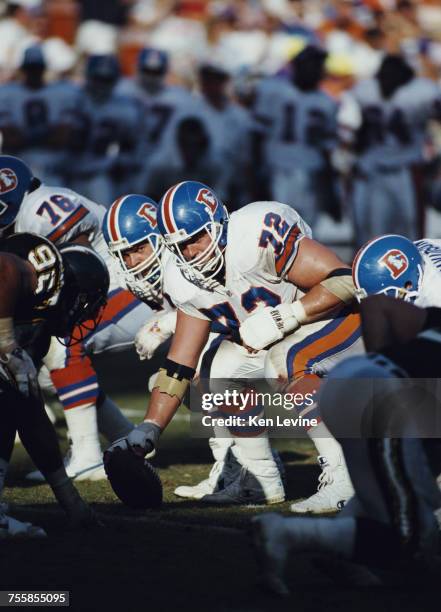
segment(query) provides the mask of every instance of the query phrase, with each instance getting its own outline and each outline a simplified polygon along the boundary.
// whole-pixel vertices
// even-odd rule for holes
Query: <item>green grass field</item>
[[[258,585],[257,569],[248,540],[247,527],[251,516],[268,509],[252,507],[220,508],[206,507],[200,503],[181,500],[172,494],[177,484],[193,484],[206,476],[212,462],[206,440],[190,438],[186,409],[182,409],[161,440],[161,447],[155,462],[164,485],[165,501],[161,511],[133,512],[120,504],[106,481],[95,483],[77,483],[80,491],[102,517],[106,526],[100,532],[84,533],[66,531],[62,512],[57,508],[48,486],[30,487],[24,479],[24,474],[32,467],[20,444],[16,446],[5,499],[12,504],[15,516],[43,526],[51,536],[47,540],[3,542],[0,564],[1,590],[63,589],[71,591],[71,608],[75,610],[171,611],[182,610],[236,611],[287,610],[306,612],[321,610],[400,610],[431,609],[432,592],[405,581],[389,587],[357,587],[345,566],[301,555],[290,560],[290,581],[293,591],[293,597],[282,601],[262,591]],[[311,444],[305,440],[291,441],[278,440],[276,444],[286,465],[289,500],[311,494],[315,489],[318,473]],[[113,396],[136,421],[142,419],[146,398],[142,393],[124,394]],[[270,508],[288,514],[288,502]],[[60,442],[66,446],[64,429],[59,428]]]

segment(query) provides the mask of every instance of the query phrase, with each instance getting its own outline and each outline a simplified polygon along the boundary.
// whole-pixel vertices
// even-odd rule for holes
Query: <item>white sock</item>
[[[234,437],[235,444],[232,450],[240,464],[244,466],[259,480],[259,477],[268,478],[275,477],[279,478],[280,474],[272,453],[267,433],[265,431],[261,436],[250,438]]]
[[[100,462],[102,457],[101,445],[100,444],[97,423],[97,411],[94,403],[90,403],[67,410],[64,412],[72,444],[72,456],[80,456],[82,461],[88,463]]]
[[[313,442],[317,450],[319,456],[324,456],[332,467],[341,463],[343,456],[343,452],[340,445],[330,432],[324,423],[320,422],[317,426],[310,428],[307,433],[310,438]]]
[[[104,400],[98,404],[97,413],[98,426],[99,432],[105,436],[109,442],[112,442],[127,435],[135,427],[122,413],[118,406],[106,395]]]
[[[229,448],[233,445],[233,439],[231,438],[217,437],[209,438],[209,445],[214,457],[215,461],[224,461]]]
[[[299,518],[288,518],[284,519],[284,526],[289,549],[294,547],[296,551],[309,552],[329,552],[334,554],[338,554],[347,559],[351,559],[353,552],[355,540],[356,526],[356,521],[354,517],[320,518],[314,518],[303,517]]]

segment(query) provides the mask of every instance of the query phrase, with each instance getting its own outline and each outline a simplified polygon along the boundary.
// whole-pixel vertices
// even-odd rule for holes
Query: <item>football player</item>
[[[428,148],[427,126],[430,119],[440,119],[441,90],[436,82],[425,78],[416,77],[413,70],[400,55],[386,55],[376,76],[358,83],[353,90],[342,98],[342,105],[338,114],[341,135],[345,146],[352,150],[354,157],[351,197],[357,240],[359,246],[375,236],[394,231],[414,239],[423,231],[422,216],[417,206],[417,184],[415,180],[415,170],[424,164]]]
[[[168,84],[166,80],[169,66],[169,60],[166,52],[150,47],[146,47],[139,52],[137,63],[137,72],[134,78],[121,79],[116,88],[116,92],[120,95],[137,99],[142,106],[141,139],[139,150],[141,166],[137,180],[137,186],[139,193],[145,193],[149,172],[149,158],[156,153],[165,149],[169,150],[174,147],[173,136],[176,130],[172,128],[177,118],[182,114],[186,116],[194,109],[195,103],[194,97],[184,88]]]
[[[383,294],[413,302],[416,306],[427,307],[441,307],[441,239],[425,239],[413,242],[403,236],[392,234],[388,234],[371,240],[358,251],[353,263],[353,278],[357,291],[357,299],[362,299],[368,295],[377,294]]]
[[[247,203],[243,198],[246,191],[246,177],[247,167],[252,151],[252,133],[254,126],[250,112],[230,99],[228,89],[230,82],[230,75],[226,69],[219,64],[205,62],[200,66],[198,75],[199,79],[200,95],[198,99],[201,117],[206,125],[207,131],[210,138],[213,156],[218,166],[218,175],[213,185],[220,197],[229,201],[231,211]]]
[[[150,318],[154,311],[125,290],[112,257],[108,253],[101,229],[101,223],[105,213],[105,208],[68,189],[43,185],[20,159],[9,156],[0,156],[0,232],[4,234],[13,231],[32,231],[44,236],[58,246],[68,242],[76,242],[92,246],[106,261],[111,278],[108,302],[99,326],[83,341],[71,347],[64,347],[54,340],[44,361],[63,407],[72,443],[71,456],[65,467],[70,477],[80,479],[105,479],[98,429],[109,439],[114,440],[129,432],[133,426],[121,413],[116,405],[101,390],[89,354],[126,347],[133,343],[134,336],[144,322]],[[41,480],[41,473],[32,473],[32,479]]]
[[[164,253],[164,246],[162,238],[157,227],[157,203],[146,196],[135,194],[129,194],[116,200],[106,213],[102,223],[102,230],[109,252],[120,269],[128,290],[140,300],[149,305],[156,313],[139,331],[135,340],[135,345],[141,359],[150,359],[160,344],[167,340],[174,331],[176,316],[173,308],[162,292],[163,269],[161,260]]]
[[[257,93],[254,111],[265,127],[266,135],[264,149],[264,158],[270,170],[270,193],[273,200],[290,203],[299,213],[313,228],[320,210],[320,198],[322,194],[320,183],[329,167],[329,156],[337,141],[337,125],[336,120],[337,104],[332,98],[320,89],[320,83],[323,78],[326,51],[311,45],[301,51],[292,62],[292,82],[279,77],[272,77],[262,80],[257,86]],[[327,189],[325,193],[329,194],[331,190]]]
[[[441,495],[435,479],[441,470],[441,448],[439,438],[433,437],[439,422],[440,403],[428,396],[424,387],[405,378],[439,378],[441,350],[440,340],[441,312],[439,308],[424,309],[384,295],[375,295],[361,302],[362,327],[368,355],[349,358],[338,365],[331,373],[320,394],[321,412],[330,430],[340,439],[356,494],[337,518],[286,518],[272,513],[253,518],[254,541],[264,583],[274,592],[283,596],[289,594],[284,575],[288,553],[326,553],[367,566],[400,571],[400,564],[408,565],[416,559],[424,558],[426,574],[430,557],[438,554],[439,529],[435,515],[441,504]],[[423,408],[429,420],[422,421],[420,417]],[[352,426],[350,431],[345,427],[348,420]],[[363,435],[368,425],[369,433]],[[357,393],[352,392],[357,384]]]
[[[16,431],[29,454],[52,489],[55,496],[74,524],[87,524],[94,521],[93,513],[79,495],[69,478],[64,467],[55,431],[45,411],[37,379],[37,368],[49,347],[51,335],[75,341],[74,330],[84,333],[96,326],[105,303],[109,284],[109,275],[104,261],[91,249],[78,245],[66,245],[61,252],[48,240],[35,234],[20,233],[1,240],[0,265],[0,389],[2,405],[0,445],[0,494],[4,486],[4,479],[13,448]],[[19,535],[44,536],[44,531],[6,516],[1,512],[0,517],[0,537]]]
[[[19,71],[19,80],[0,85],[0,126],[3,138],[2,151],[22,156],[42,180],[57,183],[61,181],[67,166],[68,145],[74,126],[74,113],[79,104],[80,90],[76,85],[65,80],[46,83],[45,78],[46,62],[41,45],[36,45],[26,48]]]
[[[142,119],[141,109],[134,99],[117,94],[115,89],[120,73],[118,61],[114,55],[93,55],[88,58],[86,66],[85,84],[82,93],[81,105],[77,108],[76,117],[77,121],[74,139],[75,164],[72,170],[72,184],[79,192],[107,207],[112,203],[119,194],[127,191],[127,186],[137,172],[136,159],[139,143],[139,129]]]
[[[214,388],[214,379],[263,378],[267,348],[307,324],[320,320],[316,336],[307,346],[310,350],[305,363],[308,367],[329,357],[334,358],[356,347],[360,334],[357,316],[346,313],[344,303],[352,301],[354,291],[349,268],[330,250],[312,240],[309,228],[292,208],[278,202],[255,202],[228,216],[226,209],[211,189],[202,184],[189,181],[171,187],[160,201],[158,225],[166,244],[177,257],[167,265],[164,274],[164,291],[173,299],[178,309],[176,329],[167,359],[156,381],[144,422],[129,434],[126,443],[143,454],[155,447],[161,432],[172,418],[193,376],[212,323],[217,323],[230,338],[219,342],[213,349],[202,376],[210,379],[210,389]],[[212,503],[238,503],[254,495],[254,500],[276,503],[284,498],[283,486],[266,435],[261,431],[253,431],[254,437],[241,437],[236,429],[231,436],[238,450],[243,468],[237,479],[227,488],[204,496],[203,500]],[[340,500],[346,500],[353,493],[350,484],[338,479],[333,480],[334,488],[340,487]],[[196,288],[191,300],[185,301],[179,295],[183,280],[189,280]],[[261,407],[250,404],[244,415],[258,413]],[[338,458],[339,475],[344,469],[340,451],[335,451]],[[307,373],[305,365],[299,372],[300,379]],[[329,444],[339,447],[335,441],[328,440]],[[334,498],[332,509],[338,508]],[[327,435],[324,426],[320,435]]]
[[[165,247],[157,225],[157,204],[146,196],[130,194],[117,200],[108,211],[103,221],[103,234],[110,252],[117,261],[123,274],[127,287],[134,295],[153,307],[161,310],[139,329],[135,339],[135,346],[141,359],[150,359],[158,347],[174,333],[176,325],[176,309],[169,296],[163,293],[163,268],[173,256]],[[215,457],[216,462],[208,478],[195,486],[179,486],[175,491],[176,495],[186,498],[200,499],[227,484],[240,469],[240,464],[235,454],[236,449],[229,451],[232,441],[227,438],[213,438],[209,440],[210,447]],[[214,348],[219,342],[219,334],[214,331],[210,335],[207,343],[199,358],[199,362],[196,370],[199,375]],[[180,279],[179,296],[181,301],[190,301],[195,292],[194,285],[184,279]],[[151,388],[157,375],[155,374],[148,383]]]

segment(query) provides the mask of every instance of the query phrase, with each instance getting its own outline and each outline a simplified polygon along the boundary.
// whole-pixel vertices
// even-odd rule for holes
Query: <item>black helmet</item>
[[[317,88],[322,77],[323,79],[325,62],[327,57],[327,52],[323,49],[314,45],[307,45],[301,52],[296,55],[292,61],[293,73],[293,82],[298,88],[304,91],[312,91]]]
[[[100,255],[88,247],[77,244],[67,244],[59,249],[62,256],[64,268],[64,283],[58,304],[58,315],[54,332],[59,338],[64,338],[63,342],[70,346],[82,341],[88,334],[96,329],[101,318],[102,310],[106,304],[110,281],[108,269],[104,261]]]
[[[386,54],[376,75],[383,97],[387,99],[393,96],[397,89],[407,84],[414,76],[414,70],[407,62],[405,58],[397,54]]]

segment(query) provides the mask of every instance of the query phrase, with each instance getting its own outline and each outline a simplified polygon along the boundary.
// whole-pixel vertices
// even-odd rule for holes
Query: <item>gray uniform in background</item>
[[[273,200],[289,203],[313,227],[319,211],[320,193],[320,176],[327,166],[327,156],[336,143],[337,133],[337,123],[336,118],[337,104],[330,96],[319,90],[303,91],[285,79],[274,77],[263,80],[258,86],[255,113],[266,128],[266,142],[264,155],[270,175],[270,193]]]
[[[413,169],[424,162],[424,147],[427,140],[427,123],[433,115],[436,101],[440,98],[441,90],[434,82],[423,78],[413,78],[407,83],[400,87],[388,98],[383,97],[378,79],[374,78],[359,83],[352,91],[352,98],[358,105],[360,113],[355,145],[357,156],[352,187],[352,205],[358,243],[362,244],[377,235],[388,233],[400,233],[412,239],[417,238],[418,218],[417,197],[413,176]],[[340,113],[344,118],[344,107]]]

